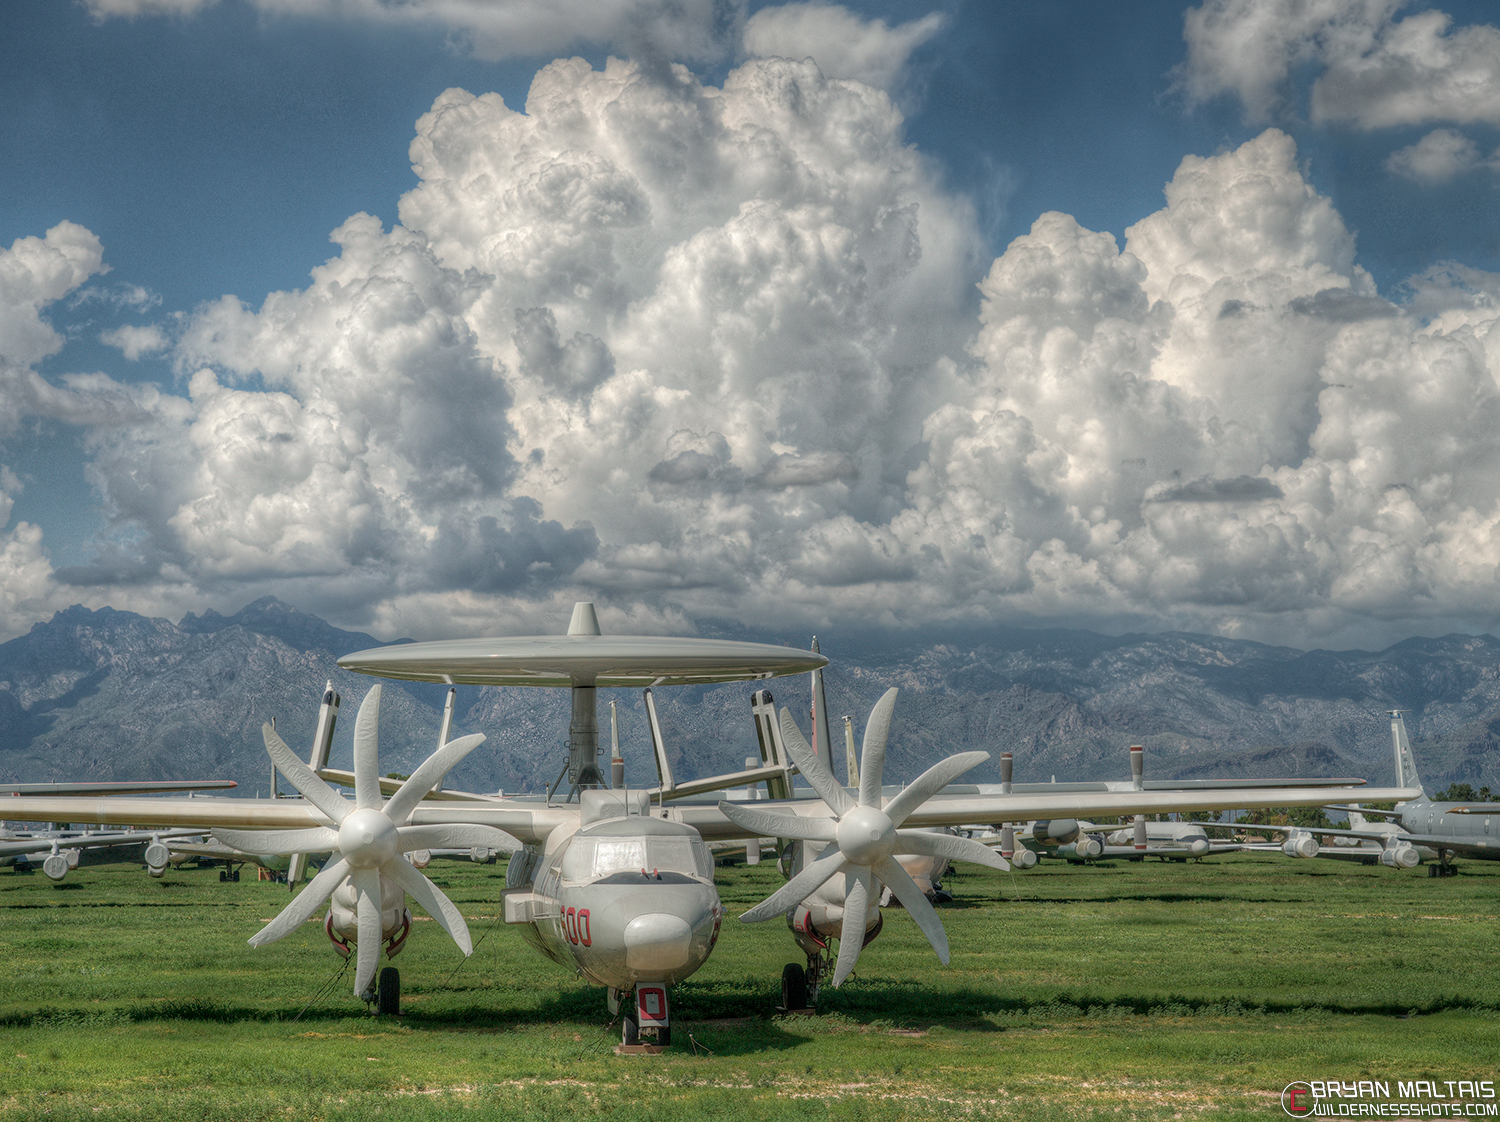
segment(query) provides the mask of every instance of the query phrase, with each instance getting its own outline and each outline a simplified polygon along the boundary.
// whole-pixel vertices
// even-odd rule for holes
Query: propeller
[[[857,799],[844,789],[810,747],[788,710],[781,710],[780,725],[785,746],[800,771],[831,811],[828,817],[802,816],[755,808],[742,803],[718,803],[726,818],[757,835],[826,843],[819,854],[779,890],[740,917],[746,923],[784,915],[838,874],[845,876],[845,923],[864,916],[877,878],[890,888],[922,931],[945,966],[949,960],[946,935],[932,905],[895,858],[899,855],[944,856],[1007,871],[1009,862],[989,848],[966,838],[899,829],[917,808],[967,770],[988,758],[985,752],[961,753],[937,763],[886,803],[881,796],[887,737],[898,690],[892,688],[876,703],[867,722],[860,762]],[[838,987],[853,970],[863,944],[862,932],[842,936],[832,986]]]
[[[463,915],[438,887],[406,859],[405,854],[435,848],[486,846],[493,850],[515,851],[522,843],[501,830],[476,824],[412,825],[408,824],[420,800],[486,737],[479,733],[447,742],[421,764],[388,801],[383,801],[379,785],[378,724],[381,687],[375,684],[367,694],[357,714],[354,738],[355,797],[352,804],[324,781],[288,747],[268,722],[262,729],[269,756],[285,778],[335,825],[285,830],[249,830],[217,828],[212,832],[222,843],[247,852],[286,855],[332,851],[336,855],[271,922],[248,941],[253,947],[273,942],[297,930],[348,880],[353,888],[358,929],[354,995],[362,997],[371,990],[377,968],[382,934],[382,877],[412,896],[440,924],[467,957],[473,947]]]

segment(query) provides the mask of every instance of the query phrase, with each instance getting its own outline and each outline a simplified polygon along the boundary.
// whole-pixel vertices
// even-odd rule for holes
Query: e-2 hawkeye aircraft
[[[1180,810],[1323,804],[1342,797],[1389,802],[1418,797],[1418,789],[1299,787],[982,794],[949,785],[988,754],[970,751],[947,758],[898,791],[882,786],[886,742],[895,691],[887,692],[867,725],[857,788],[844,788],[807,744],[790,713],[782,709],[777,725],[792,761],[814,791],[751,803],[681,801],[652,806],[647,792],[605,788],[598,762],[597,688],[754,681],[821,668],[826,658],[786,647],[688,638],[603,636],[592,604],[580,603],[565,636],[458,640],[379,647],[339,659],[345,669],[401,680],[484,685],[567,686],[572,695],[568,761],[548,796],[493,797],[438,790],[446,774],[485,739],[481,734],[446,741],[386,798],[378,761],[378,684],[362,700],[354,734],[354,799],[348,801],[296,755],[268,723],[262,731],[271,760],[305,798],[298,800],[14,799],[6,811],[12,818],[209,827],[227,845],[257,853],[332,852],[325,867],[250,943],[267,944],[297,929],[329,902],[323,923],[337,945],[355,943],[355,995],[394,1012],[400,977],[392,967],[376,978],[382,944],[393,954],[410,927],[405,898],[413,897],[468,955],[473,947],[463,915],[404,855],[424,849],[481,847],[509,852],[504,915],[544,955],[608,991],[610,1005],[621,1012],[625,1045],[647,1030],[661,1046],[670,1040],[669,988],[703,966],[720,935],[723,910],[713,883],[708,841],[775,837],[796,843],[788,884],[740,918],[750,922],[784,915],[811,965],[810,992],[829,969],[834,987],[849,977],[863,948],[881,929],[878,886],[891,888],[946,965],[948,942],[935,912],[896,858],[911,855],[967,860],[1004,870],[1008,863],[986,846],[932,828]],[[718,778],[720,788],[788,778],[786,765],[777,764]],[[565,776],[572,787],[561,802],[553,796]],[[837,959],[829,968],[822,955],[836,941]]]

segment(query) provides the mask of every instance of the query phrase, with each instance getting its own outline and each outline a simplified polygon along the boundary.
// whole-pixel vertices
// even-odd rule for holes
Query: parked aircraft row
[[[327,864],[250,943],[261,946],[295,931],[329,904],[323,923],[336,950],[355,959],[354,994],[394,1012],[400,976],[378,960],[399,950],[411,928],[407,897],[415,899],[467,955],[473,948],[464,916],[407,856],[436,849],[509,852],[503,914],[540,953],[606,990],[610,1007],[621,1014],[623,1045],[636,1046],[643,1031],[665,1045],[671,1037],[669,989],[706,963],[722,932],[723,908],[714,885],[710,843],[779,838],[789,881],[741,920],[783,919],[807,961],[783,974],[785,1006],[815,1003],[819,986],[843,984],[883,925],[879,899],[889,890],[946,964],[949,950],[941,922],[908,868],[962,859],[1004,871],[1011,863],[993,847],[950,833],[951,828],[1033,823],[1032,833],[1092,817],[1371,801],[1417,802],[1424,796],[1414,785],[1372,790],[1353,780],[1332,785],[1200,784],[1181,790],[1134,780],[1124,785],[1002,784],[1003,791],[955,782],[988,755],[960,752],[899,787],[884,786],[887,742],[897,691],[882,696],[867,720],[856,775],[845,788],[833,776],[826,716],[814,719],[812,741],[762,687],[751,701],[761,747],[761,766],[707,780],[675,783],[667,768],[655,793],[606,787],[600,760],[597,689],[747,681],[821,670],[826,658],[790,648],[716,640],[603,636],[591,604],[576,605],[567,635],[406,644],[358,652],[339,660],[345,669],[394,679],[465,685],[568,687],[572,697],[567,759],[547,795],[501,797],[440,789],[446,774],[485,739],[481,734],[448,740],[446,722],[436,751],[401,784],[381,780],[378,741],[380,685],[367,692],[356,717],[352,800],[341,795],[322,774],[338,698],[327,690],[309,763],[303,761],[268,724],[263,731],[268,754],[302,799],[18,797],[8,802],[8,819],[210,829],[218,842],[243,852],[297,857],[328,852]],[[764,783],[769,798],[731,802],[721,791]],[[666,761],[649,692],[653,749]]]

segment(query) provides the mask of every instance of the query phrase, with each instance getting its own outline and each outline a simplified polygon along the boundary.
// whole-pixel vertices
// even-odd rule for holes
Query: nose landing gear
[[[616,1054],[634,1054],[655,1055],[671,1045],[671,1033],[666,986],[656,983],[641,983],[630,991],[609,990],[609,1005],[612,1011],[619,1011],[622,1015],[622,1043],[615,1048]]]

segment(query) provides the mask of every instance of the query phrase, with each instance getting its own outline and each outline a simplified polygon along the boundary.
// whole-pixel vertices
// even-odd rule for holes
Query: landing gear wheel
[[[230,880],[235,883],[238,883],[240,879],[240,870],[236,869],[230,876]]]
[[[399,969],[392,967],[386,967],[380,971],[376,998],[378,1016],[400,1016],[400,980]]]
[[[228,873],[222,869],[219,872],[219,882],[224,883],[228,881]]]
[[[638,1026],[634,1018],[627,1013],[622,1020],[622,1045],[627,1046],[633,1046],[639,1044]]]
[[[782,1007],[784,1011],[798,1010],[808,1008],[808,994],[806,973],[802,966],[795,963],[787,963],[784,967],[782,977]]]

